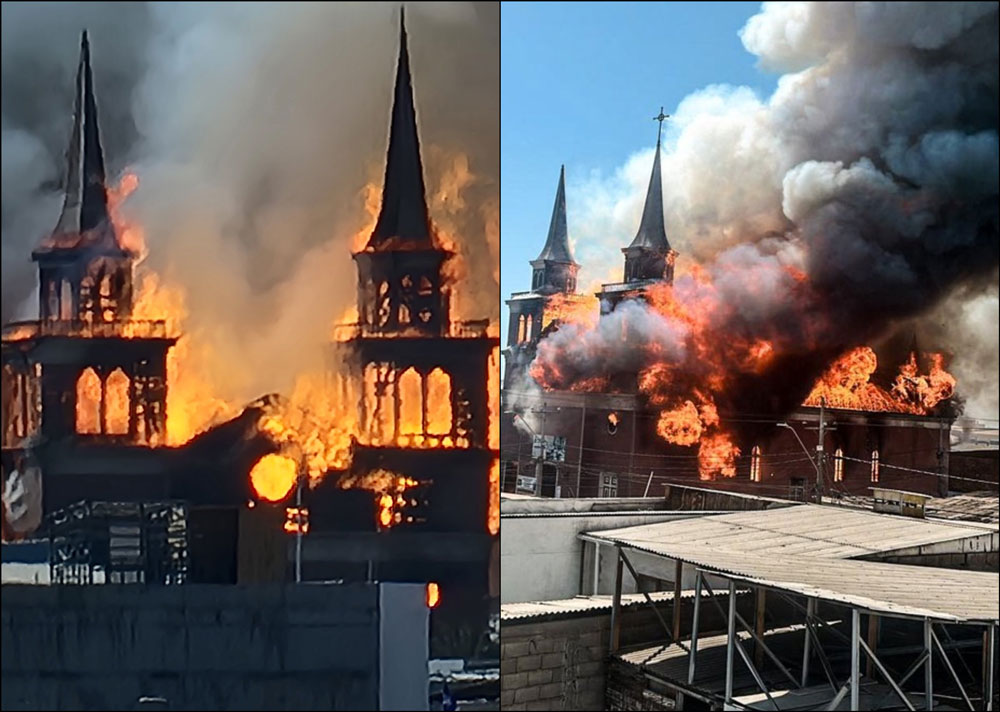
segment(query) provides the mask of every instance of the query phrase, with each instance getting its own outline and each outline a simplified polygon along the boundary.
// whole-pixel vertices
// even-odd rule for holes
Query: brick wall
[[[604,710],[608,652],[610,636],[610,610],[604,609],[565,617],[540,617],[501,622],[501,709],[505,710]],[[659,641],[666,637],[653,611],[643,604],[630,606],[623,611],[620,643],[623,648]],[[724,624],[715,607],[705,600],[701,608],[700,627],[703,633],[724,630]],[[682,635],[688,633],[693,611],[693,598],[683,598],[681,606]],[[663,618],[670,620],[670,601],[658,603]],[[748,616],[751,600],[739,600],[741,613]]]

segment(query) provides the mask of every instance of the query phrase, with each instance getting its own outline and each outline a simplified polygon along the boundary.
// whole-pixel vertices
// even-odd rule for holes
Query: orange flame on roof
[[[883,389],[870,380],[878,368],[878,357],[870,347],[862,346],[848,351],[830,365],[825,373],[817,380],[803,405],[818,407],[823,397],[827,407],[867,411],[925,414],[955,393],[956,379],[943,368],[944,358],[942,354],[932,353],[927,355],[930,366],[928,374],[920,374],[916,354],[911,352],[908,361],[901,366],[890,390]]]

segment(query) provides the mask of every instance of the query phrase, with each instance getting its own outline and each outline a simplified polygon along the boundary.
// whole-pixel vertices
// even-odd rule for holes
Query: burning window
[[[104,433],[118,435],[127,435],[129,431],[130,413],[130,380],[121,368],[116,368],[108,377],[105,384],[105,421]]]
[[[753,482],[761,482],[761,448],[758,446],[754,446],[751,451],[750,472],[750,480]]]
[[[872,451],[871,462],[871,482],[879,483],[879,452],[877,449]]]
[[[519,344],[525,341],[525,315],[520,315],[518,319],[518,326],[517,343]]]
[[[834,481],[839,482],[843,481],[843,473],[844,463],[843,450],[838,447],[834,454]]]
[[[303,535],[309,533],[309,508],[294,506],[286,508],[286,517],[283,528],[285,532],[292,534],[298,534],[300,530]]]
[[[607,419],[608,423],[608,432],[612,435],[616,434],[618,428],[619,420],[618,413],[610,412]]]
[[[533,338],[533,319],[531,314],[528,314],[526,318],[525,327],[525,341],[531,342]]]
[[[99,434],[101,430],[101,396],[102,386],[100,378],[93,368],[88,367],[79,376],[76,386],[76,432],[82,434]]]

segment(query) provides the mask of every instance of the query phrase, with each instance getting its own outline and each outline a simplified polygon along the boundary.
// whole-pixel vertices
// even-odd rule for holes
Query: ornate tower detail
[[[334,345],[335,368],[345,393],[358,383],[358,437],[351,466],[355,475],[384,469],[421,483],[413,499],[426,503],[425,515],[413,518],[429,528],[486,532],[489,471],[496,456],[489,439],[489,359],[499,340],[488,335],[488,321],[457,322],[450,313],[449,294],[452,287],[443,266],[454,254],[440,245],[427,208],[412,86],[405,20],[401,15],[400,42],[381,206],[377,223],[364,249],[353,255],[358,271],[358,319],[350,338]]]
[[[17,448],[30,437],[40,434],[52,440],[67,437],[127,444],[159,444],[165,441],[166,405],[166,353],[176,340],[167,335],[165,322],[131,320],[133,269],[137,254],[122,244],[109,212],[104,156],[99,127],[87,32],[83,33],[77,74],[72,130],[67,155],[64,204],[55,229],[31,254],[39,269],[39,320],[6,325],[3,330],[3,447]]]

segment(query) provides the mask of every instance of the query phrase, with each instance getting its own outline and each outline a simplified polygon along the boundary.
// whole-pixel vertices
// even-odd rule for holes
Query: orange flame
[[[436,608],[439,604],[441,599],[440,594],[440,588],[438,584],[433,582],[427,583],[426,592],[426,606],[431,609]]]
[[[817,381],[804,402],[806,406],[818,407],[822,398],[828,407],[868,411],[925,414],[955,393],[956,379],[943,368],[944,356],[938,353],[929,354],[930,370],[926,375],[920,374],[915,353],[901,366],[890,391],[870,382],[878,367],[877,355],[870,347],[864,346],[852,349],[837,359]]]
[[[543,331],[551,325],[576,324],[590,328],[595,327],[599,316],[599,303],[597,297],[592,295],[570,294],[557,293],[548,298],[544,306],[541,327]]]
[[[376,493],[376,520],[381,530],[387,529],[409,519],[403,514],[406,508],[415,504],[415,500],[406,497],[407,491],[419,485],[419,481],[382,469],[378,469],[362,475],[353,475],[345,477],[338,481],[338,486],[342,489],[363,489]]]
[[[277,454],[266,454],[253,467],[250,473],[251,483],[257,495],[261,498],[273,502],[282,500],[291,492],[295,485],[298,473],[297,463],[291,458]]]
[[[122,176],[116,186],[110,186],[108,190],[108,206],[112,221],[116,229],[119,245],[125,249],[144,256],[145,250],[145,237],[141,226],[126,220],[122,213],[122,206],[124,202],[139,186],[139,179],[136,173],[127,170]]]
[[[498,534],[500,525],[500,464],[498,458],[494,458],[491,463],[489,477],[489,501],[487,529],[492,536]]]

